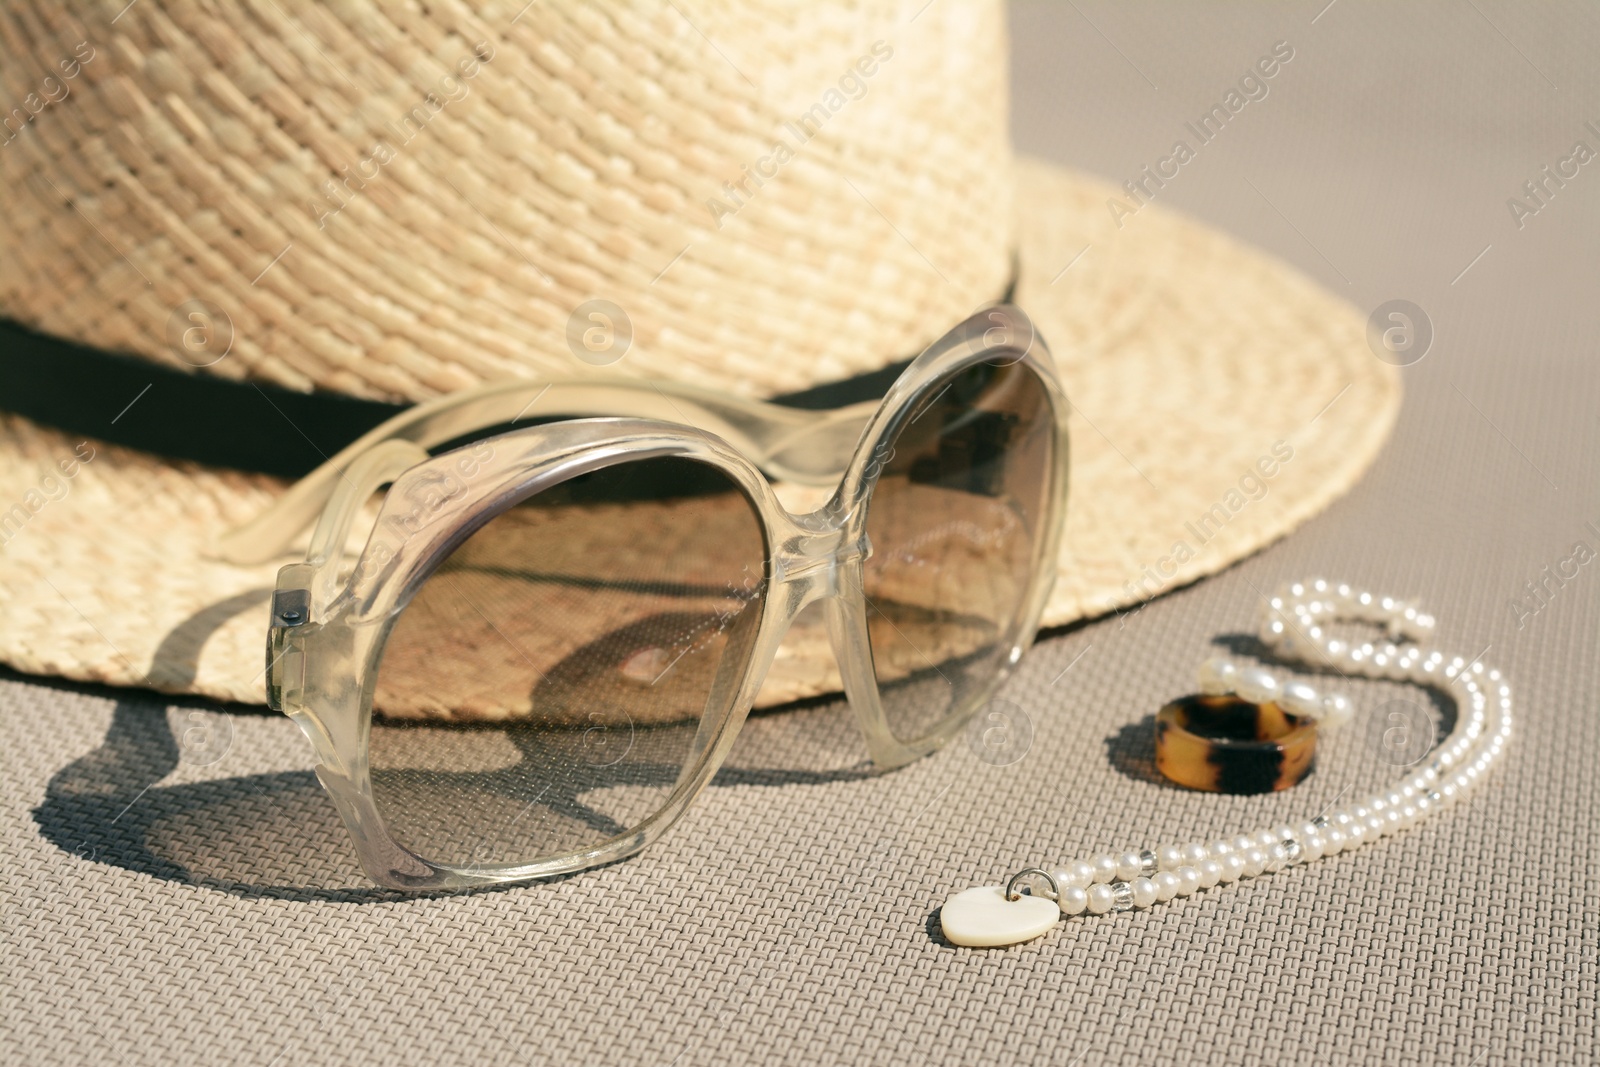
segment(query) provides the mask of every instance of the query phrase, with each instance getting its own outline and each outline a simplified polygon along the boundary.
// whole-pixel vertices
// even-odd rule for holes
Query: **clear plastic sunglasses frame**
[[[1065,507],[1067,403],[1046,347],[1020,309],[997,305],[968,318],[910,364],[881,401],[818,412],[735,398],[689,386],[633,379],[504,383],[457,393],[406,411],[368,433],[302,480],[263,515],[224,538],[219,554],[237,562],[263,562],[279,556],[316,519],[305,561],[284,566],[279,573],[267,640],[269,704],[296,721],[316,751],[316,774],[345,821],[366,874],[385,887],[426,891],[525,881],[607,864],[640,851],[669,829],[713,777],[736,738],[785,633],[806,606],[820,599],[847,697],[872,760],[880,770],[898,767],[934,751],[956,733],[1001,684],[1031,643],[1052,586]],[[510,506],[571,477],[615,464],[663,456],[694,459],[725,473],[750,500],[764,531],[768,552],[765,591],[753,627],[728,645],[683,770],[663,806],[635,827],[591,848],[503,867],[453,867],[431,863],[394,842],[374,802],[367,755],[375,680],[390,628],[420,585],[470,534]],[[997,672],[925,736],[910,742],[895,737],[887,722],[875,678],[862,585],[867,506],[894,438],[922,401],[959,371],[979,363],[1015,363],[1032,368],[1050,401],[1055,436],[1048,492],[1028,590]],[[536,402],[541,411],[581,417],[514,430],[496,439],[492,457],[462,477],[463,448],[430,456],[427,448],[521,418]],[[763,469],[779,480],[837,487],[826,504],[809,514],[793,515],[780,503]],[[364,502],[390,484],[366,545],[342,582],[341,555]]]

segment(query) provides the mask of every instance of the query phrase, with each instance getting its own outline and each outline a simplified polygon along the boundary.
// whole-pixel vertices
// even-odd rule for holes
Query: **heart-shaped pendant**
[[[971,888],[951,896],[940,910],[940,921],[944,936],[953,944],[970,947],[995,947],[1016,944],[1036,938],[1052,929],[1060,919],[1060,908],[1055,901],[1043,896],[1022,895],[1013,900],[1006,900],[1004,888],[997,885]]]

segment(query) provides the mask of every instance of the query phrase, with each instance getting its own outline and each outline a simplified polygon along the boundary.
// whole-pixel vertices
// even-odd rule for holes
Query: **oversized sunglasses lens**
[[[470,536],[422,583],[393,626],[383,652],[375,688],[370,760],[373,799],[394,841],[431,863],[464,868],[516,866],[591,848],[627,833],[662,808],[688,765],[698,757],[697,730],[709,698],[739,681],[753,641],[765,592],[765,535],[752,504],[726,474],[702,463],[676,458],[655,458],[603,468],[553,486],[496,516]]]
[[[1043,382],[1026,364],[972,366],[932,389],[882,451],[882,472],[868,504],[867,530],[873,552],[864,567],[867,622],[876,679],[890,730],[904,742],[926,737],[950,717],[967,713],[1003,669],[1022,633],[1051,486],[1055,443],[1053,410]]]

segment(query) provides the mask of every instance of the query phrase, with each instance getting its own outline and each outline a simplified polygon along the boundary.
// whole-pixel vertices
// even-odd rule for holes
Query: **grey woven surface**
[[[211,766],[179,765],[172,731],[190,711],[146,696],[0,678],[5,864],[0,1054],[13,1063],[600,1062],[1365,1062],[1410,1063],[1594,1062],[1599,954],[1600,564],[1586,564],[1532,615],[1511,604],[1580,540],[1600,550],[1600,383],[1596,352],[1600,164],[1591,164],[1519,231],[1504,201],[1600,121],[1599,18],[1591,7],[1411,6],[1318,3],[1277,8],[1021,7],[1013,15],[1020,147],[1122,180],[1165,153],[1181,127],[1281,38],[1297,57],[1161,198],[1276,252],[1367,308],[1399,296],[1424,306],[1438,330],[1433,351],[1406,373],[1407,401],[1395,440],[1352,495],[1292,538],[1204,584],[1042,642],[1004,696],[1028,712],[1035,738],[1020,763],[991,767],[962,743],[891,776],[863,776],[848,716],[830,705],[753,719],[728,769],[673,834],[637,860],[541,887],[415,900],[366,887],[292,725],[262,712],[234,711],[229,751]],[[1509,757],[1473,801],[1406,834],[1334,859],[1131,914],[1071,923],[1029,946],[985,953],[951,948],[933,934],[943,896],[1023,866],[1133,844],[1183,841],[1305,814],[1392,777],[1357,725],[1329,746],[1317,775],[1283,797],[1231,798],[1187,794],[1151,778],[1148,715],[1188,687],[1196,660],[1250,626],[1259,589],[1310,571],[1425,599],[1441,618],[1441,643],[1507,670],[1520,692],[1522,723]],[[1406,691],[1358,683],[1350,689],[1365,710]]]

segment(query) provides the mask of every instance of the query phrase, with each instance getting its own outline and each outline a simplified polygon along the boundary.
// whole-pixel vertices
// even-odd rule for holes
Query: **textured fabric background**
[[[1316,3],[1289,6],[1027,5],[1013,10],[1018,147],[1123,181],[1154,160],[1275,41],[1290,40],[1297,55],[1159,197],[1289,259],[1366,309],[1399,297],[1423,306],[1437,331],[1431,352],[1406,372],[1407,399],[1395,439],[1366,481],[1301,533],[1218,577],[1129,613],[1047,637],[1004,695],[1032,720],[1032,747],[1017,764],[991,767],[962,742],[893,775],[867,776],[847,713],[830,704],[753,719],[728,768],[668,839],[637,859],[542,887],[408,900],[364,884],[293,726],[273,716],[82,687],[0,678],[0,830],[6,841],[0,1055],[15,1063],[619,1062],[1486,1063],[1594,1061],[1599,950],[1600,563],[1513,608],[1580,540],[1600,549],[1600,387],[1596,351],[1600,163],[1587,165],[1519,229],[1505,201],[1600,123],[1600,13],[1578,5]],[[1424,599],[1441,619],[1440,644],[1507,670],[1519,691],[1520,733],[1492,783],[1467,804],[1408,833],[1333,859],[1118,917],[1073,921],[1029,946],[979,953],[942,944],[934,911],[947,893],[1018,869],[1120,846],[1187,841],[1313,812],[1397,775],[1378,761],[1360,719],[1326,749],[1319,772],[1287,796],[1232,798],[1186,794],[1150,776],[1150,714],[1189,688],[1196,660],[1249,629],[1260,589],[1311,572]],[[192,714],[233,735],[216,763],[180,765],[173,731],[193,728]],[[1350,687],[1363,710],[1406,691],[1373,684]]]

